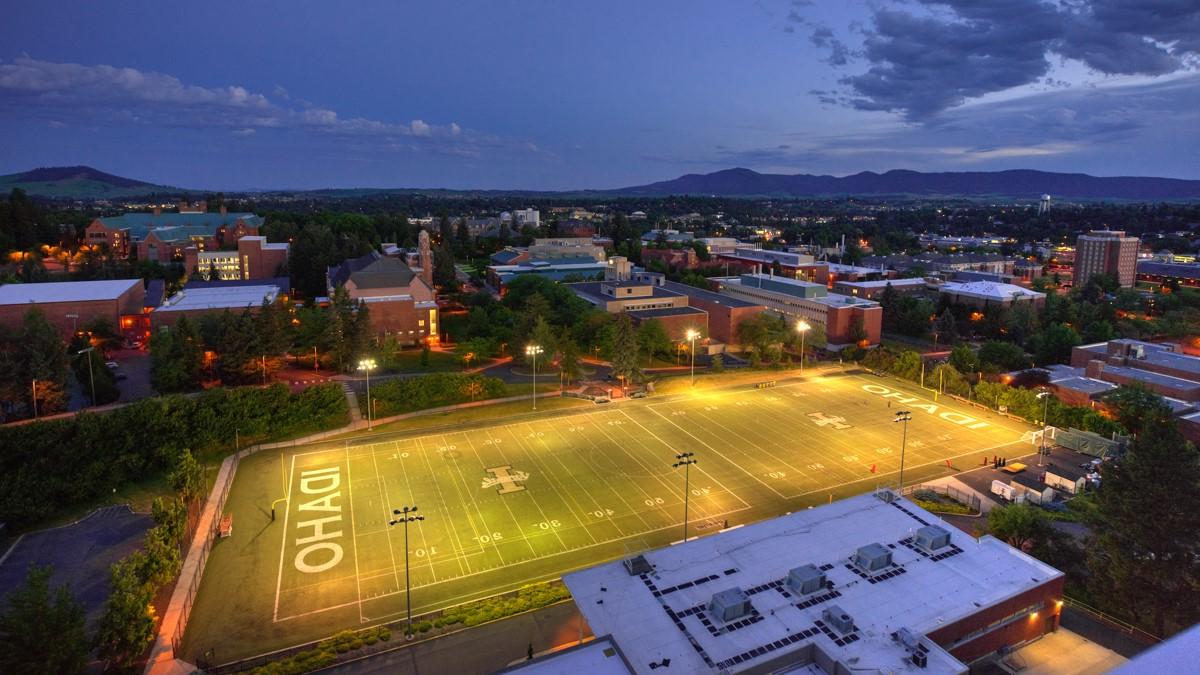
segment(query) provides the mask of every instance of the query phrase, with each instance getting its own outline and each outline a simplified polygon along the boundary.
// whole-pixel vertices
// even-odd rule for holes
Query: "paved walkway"
[[[1020,649],[1004,661],[1015,671],[1019,668],[1022,675],[1098,675],[1127,662],[1126,658],[1067,629],[1062,628]]]

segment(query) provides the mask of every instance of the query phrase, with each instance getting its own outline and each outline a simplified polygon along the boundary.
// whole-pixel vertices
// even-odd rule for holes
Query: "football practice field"
[[[703,535],[879,487],[896,485],[903,429],[894,419],[896,411],[909,410],[904,482],[912,483],[971,468],[995,456],[1018,456],[1030,450],[1031,429],[985,411],[934,398],[914,385],[867,375],[832,372],[761,389],[746,385],[500,419],[464,427],[386,434],[256,454],[241,460],[225,511],[235,517],[234,534],[214,545],[192,613],[181,656],[226,662],[323,637],[338,630],[388,622],[404,617],[406,551],[414,615],[509,590],[575,569],[681,540],[686,495],[690,536]],[[408,506],[424,519],[404,524],[389,525],[394,510]],[[685,495],[685,469],[672,467],[678,452],[695,452]],[[271,504],[284,497],[273,522]]]

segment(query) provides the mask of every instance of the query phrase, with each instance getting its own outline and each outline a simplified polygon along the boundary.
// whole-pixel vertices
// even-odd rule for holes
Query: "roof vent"
[[[709,611],[716,619],[722,622],[733,621],[751,613],[752,607],[748,597],[742,589],[735,587],[714,594],[709,605]]]
[[[808,564],[790,570],[788,576],[787,583],[790,589],[799,594],[809,594],[825,588],[826,576],[814,565]]]
[[[845,635],[853,631],[855,627],[852,619],[839,605],[832,605],[823,610],[822,615],[823,621],[828,624],[840,634]]]
[[[635,576],[643,574],[648,574],[653,571],[653,567],[642,554],[637,556],[624,560],[623,564],[630,575]]]
[[[872,573],[887,567],[892,563],[892,552],[884,546],[878,543],[873,543],[858,548],[854,557],[854,564],[861,570],[868,573]]]
[[[914,539],[915,545],[927,552],[933,552],[949,545],[950,541],[950,533],[945,529],[939,526],[933,525],[928,525],[917,529]]]

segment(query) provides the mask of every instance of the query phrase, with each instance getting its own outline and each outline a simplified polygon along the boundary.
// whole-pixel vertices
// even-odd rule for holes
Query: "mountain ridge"
[[[405,188],[325,188],[309,190],[226,190],[232,194],[275,193],[316,195],[334,198],[393,192],[434,192],[476,194],[528,194],[544,198],[595,195],[630,196],[704,195],[708,196],[812,198],[844,197],[997,198],[1036,199],[1046,193],[1057,199],[1148,201],[1200,200],[1200,180],[1130,176],[1098,177],[1083,173],[1063,173],[1024,169],[970,172],[922,172],[899,168],[883,172],[864,171],[840,177],[831,175],[759,173],[743,166],[707,173],[689,173],[674,179],[623,188],[557,191],[521,190],[465,190]],[[87,165],[46,167],[0,177],[0,193],[19,187],[36,198],[93,200],[210,192],[162,185],[106,173]]]

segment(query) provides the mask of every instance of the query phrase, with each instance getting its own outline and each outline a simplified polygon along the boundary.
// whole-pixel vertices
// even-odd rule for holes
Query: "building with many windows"
[[[719,293],[763,306],[767,310],[782,316],[793,322],[801,320],[821,326],[824,330],[828,349],[837,350],[864,340],[865,346],[879,344],[882,321],[882,308],[876,301],[830,293],[825,284],[763,274],[744,274],[737,277],[714,278]]]
[[[188,209],[178,212],[163,212],[158,207],[151,213],[130,213],[119,216],[98,218],[88,225],[85,231],[86,244],[107,246],[114,255],[166,263],[183,261],[186,248],[195,246],[201,252],[233,247],[241,237],[259,235],[264,219],[252,213],[228,213],[223,206],[217,214]]]
[[[1134,286],[1137,270],[1137,254],[1140,240],[1136,237],[1128,237],[1124,231],[1096,230],[1077,237],[1074,266],[1074,283],[1081,286],[1087,283],[1093,275],[1104,274],[1114,275],[1121,287],[1130,287]]]
[[[142,337],[124,330],[133,328],[144,309],[145,288],[141,279],[114,280],[32,283],[13,283],[0,285],[0,324],[11,327],[19,327],[26,313],[32,308],[40,309],[48,321],[58,329],[64,340],[69,340],[72,333],[99,318],[107,319],[114,329],[120,327],[128,340]]]
[[[249,280],[273,278],[285,275],[290,245],[286,243],[268,243],[264,236],[244,236],[238,239],[236,250],[201,250],[195,246],[191,246],[184,250],[184,267],[188,276],[197,275],[206,280],[213,280],[214,271],[217,280]]]
[[[340,265],[327,268],[327,287],[331,297],[338,287],[344,287],[352,300],[362,301],[367,305],[371,324],[379,335],[393,337],[402,344],[412,345],[435,342],[439,339],[438,324],[439,315],[434,287],[398,258],[385,256],[376,250],[364,256],[343,261]]]

